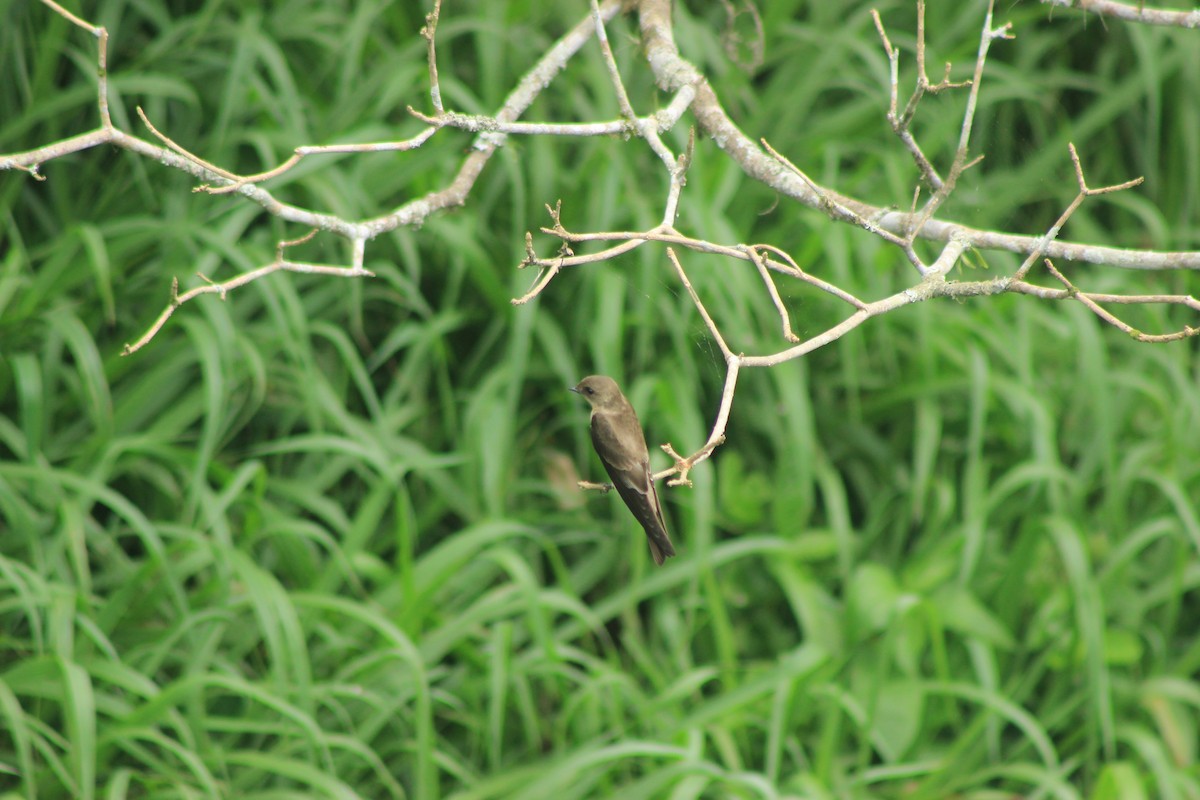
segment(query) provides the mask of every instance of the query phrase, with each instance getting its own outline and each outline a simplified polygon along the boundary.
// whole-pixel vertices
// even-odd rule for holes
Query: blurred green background
[[[120,357],[167,303],[172,276],[185,288],[268,263],[276,241],[304,234],[241,199],[194,194],[190,177],[108,146],[44,164],[44,183],[16,171],[0,174],[0,798],[464,798],[1199,798],[1200,417],[1194,342],[1139,346],[1077,305],[1014,297],[924,304],[885,316],[799,361],[742,374],[725,445],[693,472],[695,487],[660,489],[679,557],[655,570],[641,532],[614,495],[579,494],[574,481],[603,475],[586,435],[586,405],[565,389],[594,371],[616,376],[638,409],[660,469],[659,442],[689,453],[702,445],[717,409],[725,365],[658,245],[560,276],[534,304],[511,307],[535,277],[518,269],[525,233],[549,222],[543,205],[560,199],[571,230],[642,229],[657,223],[667,183],[642,142],[514,137],[491,161],[464,207],[370,243],[365,281],[281,274],[183,307],[143,352]],[[1087,203],[1063,232],[1072,241],[1172,250],[1200,248],[1200,42],[1196,33],[1137,26],[1019,1],[997,9],[1017,38],[996,44],[985,76],[973,150],[987,158],[965,176],[942,217],[994,229],[1040,235],[1076,193],[1065,143],[1076,143],[1093,186],[1147,176],[1142,188]],[[421,4],[379,2],[113,2],[71,8],[109,29],[114,121],[143,137],[135,106],[184,146],[228,168],[251,173],[278,164],[297,145],[405,138],[420,129],[404,106],[428,110]],[[750,137],[764,137],[822,183],[876,204],[909,206],[917,173],[885,124],[887,65],[866,3],[762,2],[765,61],[753,70],[726,54],[722,5],[691,1],[676,9],[677,38]],[[682,231],[724,243],[767,242],[789,250],[804,268],[872,301],[916,282],[901,254],[865,233],[774,197],[701,138],[678,218]],[[95,127],[94,41],[35,1],[14,0],[0,26],[0,153],[36,147]],[[586,13],[586,4],[451,0],[437,29],[443,94],[450,109],[490,114],[542,52]],[[447,129],[414,153],[314,157],[268,187],[278,198],[357,220],[446,185],[470,147],[470,136]],[[735,351],[767,354],[783,347],[768,296],[748,265],[683,253],[689,275]],[[525,118],[589,122],[618,116],[597,47],[590,43]],[[930,74],[969,75],[985,6],[934,0],[929,10]],[[1195,276],[1060,265],[1082,289],[1192,294]],[[943,170],[957,139],[963,93],[925,98],[915,131]],[[637,110],[664,106],[641,59],[635,20],[622,16],[608,31]],[[779,282],[798,334],[813,336],[844,317],[847,308],[808,288]],[[909,2],[877,2],[911,87],[916,12]],[[1185,310],[1131,308],[1129,322],[1152,333],[1198,324]],[[347,263],[345,243],[322,235],[289,254],[301,260]],[[1015,269],[1013,257],[984,251],[954,277],[981,279]],[[667,140],[682,149],[689,118]]]

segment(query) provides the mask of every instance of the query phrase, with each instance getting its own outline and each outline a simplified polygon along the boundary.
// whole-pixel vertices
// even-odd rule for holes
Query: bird
[[[636,412],[613,379],[602,375],[584,377],[572,390],[585,398],[591,406],[590,425],[591,439],[605,469],[618,493],[645,531],[655,564],[661,566],[666,558],[675,556],[676,552],[668,535],[650,468],[648,448]]]

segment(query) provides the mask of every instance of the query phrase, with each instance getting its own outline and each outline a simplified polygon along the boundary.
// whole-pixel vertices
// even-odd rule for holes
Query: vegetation
[[[743,372],[724,445],[691,473],[694,487],[660,489],[678,557],[655,569],[641,531],[616,496],[579,492],[575,480],[604,477],[587,437],[586,405],[566,389],[591,372],[614,375],[639,411],[657,467],[669,466],[657,443],[690,453],[707,439],[725,374],[721,355],[659,246],[645,246],[619,262],[565,271],[533,304],[512,307],[534,276],[514,268],[556,199],[574,230],[644,229],[656,223],[665,189],[638,140],[511,137],[461,207],[373,242],[364,280],[281,274],[185,305],[143,351],[121,356],[166,304],[171,280],[223,279],[270,261],[277,241],[303,235],[238,197],[195,194],[191,177],[111,147],[86,151],[0,180],[0,798],[457,798],[1199,798],[1200,403],[1194,342],[1140,345],[1077,304],[1011,296],[925,303],[880,317],[800,361]],[[1094,185],[1148,176],[1144,187],[1085,204],[1062,235],[1071,241],[1183,251],[1200,245],[1200,49],[1194,32],[1108,21],[1029,2],[997,9],[1017,38],[995,46],[982,89],[973,152],[984,153],[940,216],[1038,236],[1076,194],[1065,142],[1074,141]],[[139,131],[135,106],[193,153],[246,173],[274,166],[299,144],[405,138],[421,128],[404,107],[429,108],[417,4],[374,2],[209,3],[83,3],[78,13],[108,27],[114,122]],[[762,2],[765,63],[748,73],[722,52],[720,4],[679,3],[676,36],[745,132],[768,140],[822,183],[875,203],[908,207],[918,174],[886,125],[887,63],[866,3]],[[776,198],[701,138],[681,201],[679,227],[724,242],[774,242],[811,272],[874,300],[912,283],[912,266],[869,233]],[[0,32],[0,154],[36,147],[95,126],[94,41],[43,6],[17,0]],[[437,34],[446,107],[489,114],[544,49],[585,13],[584,3],[451,2]],[[281,199],[364,219],[447,183],[472,137],[447,129],[413,152],[313,157],[270,187]],[[757,274],[745,264],[695,258],[688,273],[736,352],[778,348],[778,322]],[[602,60],[593,43],[530,110],[530,120],[590,121],[618,116]],[[974,2],[938,5],[928,22],[932,64],[971,65],[984,9]],[[1084,266],[1069,273],[1095,291],[1195,292],[1189,271],[1148,274]],[[934,161],[954,153],[962,94],[927,98],[917,122]],[[645,114],[656,102],[630,18],[608,28],[636,109]],[[828,295],[780,283],[798,334],[818,333],[846,313]],[[916,15],[908,2],[875,2],[910,69]],[[1149,331],[1196,324],[1184,308],[1137,308],[1132,323]],[[966,277],[1012,272],[1017,256],[980,251]],[[297,248],[304,259],[344,261],[337,239],[319,237]],[[665,138],[682,151],[688,118]]]

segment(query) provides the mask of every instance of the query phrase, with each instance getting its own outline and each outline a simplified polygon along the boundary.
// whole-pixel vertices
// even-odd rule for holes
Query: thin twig
[[[705,323],[727,361],[735,357],[726,343],[719,329],[702,302],[688,278],[673,248],[667,246],[666,250],[667,256]]]
[[[436,51],[436,30],[440,15],[441,0],[435,0],[433,9],[426,17],[426,23],[419,34],[427,41],[427,67],[430,78],[430,85],[431,103],[435,113],[440,115],[444,112],[437,66]]]
[[[1099,305],[1097,298],[1076,288],[1053,264],[1050,260],[1046,259],[1044,263],[1050,274],[1063,284],[1069,297],[1081,303],[1101,319],[1124,332],[1137,341],[1145,343],[1165,343],[1191,337],[1200,334],[1200,327],[1185,326],[1182,330],[1166,334],[1147,334],[1133,327]],[[1194,300],[1188,304],[1195,307]]]
[[[773,304],[781,319],[783,338],[790,342],[798,342],[799,339],[792,330],[789,316],[764,260],[755,248],[746,246],[745,250],[752,260],[765,284]]]
[[[288,248],[308,241],[318,232],[314,230],[297,239],[277,243],[275,259],[270,263],[223,282],[216,282],[198,273],[205,285],[195,287],[180,295],[177,277],[172,280],[171,298],[168,304],[148,330],[135,342],[124,346],[121,354],[127,356],[138,351],[153,339],[179,307],[198,296],[206,294],[217,294],[223,301],[230,291],[279,271],[327,275],[341,277],[374,277],[374,273],[361,267],[361,260],[349,267],[284,260],[284,251]],[[356,253],[361,254],[361,249],[356,249]]]

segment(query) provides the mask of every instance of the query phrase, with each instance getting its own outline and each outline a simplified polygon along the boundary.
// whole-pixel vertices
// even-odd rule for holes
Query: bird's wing
[[[650,477],[649,454],[640,428],[634,416],[631,426],[629,419],[614,418],[606,414],[595,414],[591,422],[590,431],[594,446],[598,453],[603,453],[602,461],[614,482],[642,493],[653,492],[653,485]]]
[[[675,551],[667,533],[658,497],[652,478],[647,447],[635,413],[630,408],[628,413],[609,414],[601,413],[593,414],[590,427],[593,443],[618,493],[646,532],[655,563],[661,566],[666,557],[675,556]]]

